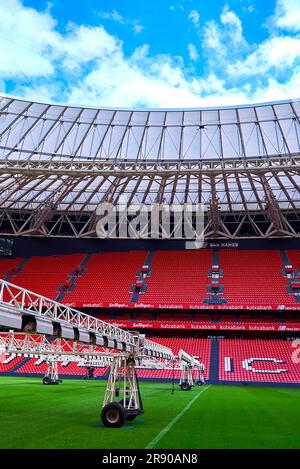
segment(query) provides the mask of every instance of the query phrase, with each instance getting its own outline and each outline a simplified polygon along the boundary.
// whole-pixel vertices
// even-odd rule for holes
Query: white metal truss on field
[[[95,210],[100,202],[107,201],[117,204],[124,197],[129,203],[146,204],[157,202],[171,204],[199,203],[204,205],[206,216],[204,236],[229,238],[246,237],[299,237],[300,209],[300,100],[214,109],[172,110],[146,110],[96,109],[35,103],[2,96],[0,100],[0,233],[19,235],[95,237]]]
[[[89,344],[93,341],[96,345],[104,346],[111,349],[116,349],[121,352],[132,353],[141,356],[148,356],[161,359],[173,359],[173,352],[169,348],[147,339],[143,336],[139,334],[135,334],[117,327],[113,325],[64,305],[55,301],[33,292],[0,279],[0,325],[21,330],[24,316],[31,318],[36,322],[36,332],[43,334],[53,335],[58,325],[62,338],[73,339],[77,337],[81,341]]]
[[[103,363],[109,364],[114,354],[113,352],[110,352],[101,347],[95,346],[90,344],[86,344],[62,338],[50,338],[42,334],[20,333],[13,331],[9,333],[0,333],[0,350],[8,354],[19,355],[23,355],[31,357],[60,357],[61,360],[76,361],[83,359],[91,360],[95,358]]]
[[[30,333],[23,333],[12,331],[10,332],[0,332],[0,353],[14,357],[21,356],[40,359],[46,361],[52,360],[64,362],[76,362],[80,366],[105,367],[110,366],[114,358],[121,357],[128,357],[128,352],[124,352],[116,350],[111,350],[91,344],[87,344],[58,337],[50,337],[42,334]],[[136,356],[137,362],[137,368],[146,369],[180,369],[182,361],[178,361],[178,357],[172,356],[172,358],[162,358],[151,357],[144,355],[144,351],[140,350],[139,354]]]

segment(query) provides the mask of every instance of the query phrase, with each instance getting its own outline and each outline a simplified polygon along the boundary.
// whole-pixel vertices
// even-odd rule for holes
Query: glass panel
[[[234,109],[229,109],[227,110],[220,110],[220,119],[221,123],[233,123],[237,122],[237,117],[236,110]]]
[[[184,114],[184,125],[200,125],[200,111],[185,111]]]
[[[203,158],[211,158],[216,159],[221,158],[220,143],[220,131],[219,127],[215,126],[208,126],[201,131],[202,151]]]
[[[242,156],[242,147],[239,134],[238,125],[222,125],[222,144],[223,154],[224,158],[233,158],[237,156]]]
[[[146,124],[149,113],[147,112],[142,112],[137,111],[133,112],[133,113],[131,117],[130,124],[131,125],[142,125]]]
[[[256,109],[257,115],[259,120],[273,120],[275,117],[273,110],[271,106],[257,106]]]
[[[185,127],[183,131],[182,152],[183,159],[200,160],[201,156],[200,137],[200,129],[197,127]]]
[[[183,120],[183,112],[177,112],[169,111],[168,113],[167,111],[166,121],[166,125],[181,125]]]
[[[203,124],[210,123],[219,123],[219,119],[218,112],[217,110],[213,110],[207,111],[209,110],[206,110],[202,111],[202,120]]]
[[[165,117],[166,113],[164,112],[156,111],[152,111],[151,113],[150,111],[149,121],[149,125],[162,125],[164,122]]]
[[[282,104],[278,105],[274,105],[274,108],[278,119],[283,118],[290,118],[294,116],[292,109],[290,105],[291,104]]]
[[[256,121],[256,117],[255,115],[254,108],[250,107],[248,108],[239,108],[238,111],[239,118],[240,122],[251,122]]]

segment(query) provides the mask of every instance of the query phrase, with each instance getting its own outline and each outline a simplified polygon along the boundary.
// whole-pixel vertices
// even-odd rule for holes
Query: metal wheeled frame
[[[102,420],[105,426],[116,427],[121,426],[124,422],[124,420],[132,420],[138,415],[142,414],[144,411],[135,368],[135,360],[134,355],[130,354],[126,356],[120,356],[113,358],[112,362],[106,390],[102,406]]]
[[[48,357],[47,360],[47,371],[43,379],[43,384],[47,385],[52,384],[58,384],[62,382],[62,381],[63,380],[59,379],[58,368],[58,364],[57,362],[59,358],[58,356],[54,357]]]

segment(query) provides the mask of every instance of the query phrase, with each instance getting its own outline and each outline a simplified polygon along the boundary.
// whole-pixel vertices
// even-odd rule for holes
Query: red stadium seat
[[[22,271],[11,280],[12,283],[42,295],[51,299],[55,299],[59,293],[57,288],[68,283],[68,275],[76,265],[82,261],[85,255],[86,254],[71,254],[73,255],[49,256],[36,256],[31,258],[25,265]]]
[[[56,256],[33,256],[23,267],[21,272],[13,276],[11,282],[52,299],[56,298],[61,290],[66,294],[62,301],[77,307],[123,307],[132,306],[131,299],[134,286],[139,292],[135,306],[142,304],[156,305],[160,308],[169,307],[204,307],[204,299],[210,296],[206,288],[210,285],[213,294],[222,285],[223,290],[218,294],[220,300],[225,300],[225,306],[235,307],[239,306],[270,309],[282,306],[286,308],[297,305],[296,296],[300,287],[300,250],[286,251],[291,263],[284,266],[278,250],[246,250],[220,249],[220,264],[222,268],[222,278],[219,277],[220,267],[215,264],[211,266],[213,252],[209,249],[192,251],[155,251],[151,266],[151,274],[141,279],[136,276],[141,270],[145,274],[150,267],[144,263],[147,256],[147,251],[111,252],[92,254],[83,273],[80,265],[86,254],[79,254]],[[17,272],[21,259],[0,260],[0,276],[5,277],[8,273]],[[293,267],[288,279],[282,272],[289,270]],[[73,283],[70,275],[81,274]],[[212,279],[207,275],[212,269]]]
[[[141,294],[139,302],[143,302],[174,304],[172,303],[180,304],[184,303],[197,304],[203,304],[203,300],[206,296],[206,288],[209,282],[207,275],[208,271],[211,266],[211,250],[190,251],[156,251],[154,257],[151,267],[153,273],[146,279],[147,289],[146,293]]]
[[[222,381],[264,382],[281,383],[300,383],[300,363],[295,361],[296,355],[296,349],[292,347],[292,342],[280,340],[233,340],[225,339],[219,342],[219,379]]]
[[[67,294],[63,301],[66,303],[75,303],[78,307],[90,304],[100,304],[104,302],[111,303],[122,303],[129,304],[131,297],[130,289],[136,280],[136,272],[143,265],[146,255],[146,251],[132,251],[128,252],[110,252],[97,254],[93,254],[86,266],[86,273],[77,279],[76,284],[76,288],[71,292]]]
[[[279,251],[271,250],[258,250],[260,251],[222,249],[220,252],[221,264],[224,269],[224,278],[222,279],[224,286],[224,298],[228,299],[228,304],[235,305],[259,305],[263,306],[268,305],[296,305],[294,297],[287,292],[287,288],[288,282],[287,278],[283,277],[281,272],[282,262],[280,258]]]

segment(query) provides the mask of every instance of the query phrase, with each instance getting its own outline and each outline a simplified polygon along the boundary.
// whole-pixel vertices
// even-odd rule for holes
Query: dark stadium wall
[[[12,253],[12,257],[28,257],[42,255],[52,255],[82,253],[80,252],[92,253],[104,251],[154,250],[180,250],[185,249],[185,242],[181,240],[112,240],[90,239],[60,238],[24,237],[7,237],[3,236],[0,238],[13,240]],[[269,239],[271,240],[254,239],[248,240],[245,239],[241,240],[205,240],[204,248],[210,248],[255,249],[300,249],[300,239]],[[8,257],[4,255],[0,257]]]

